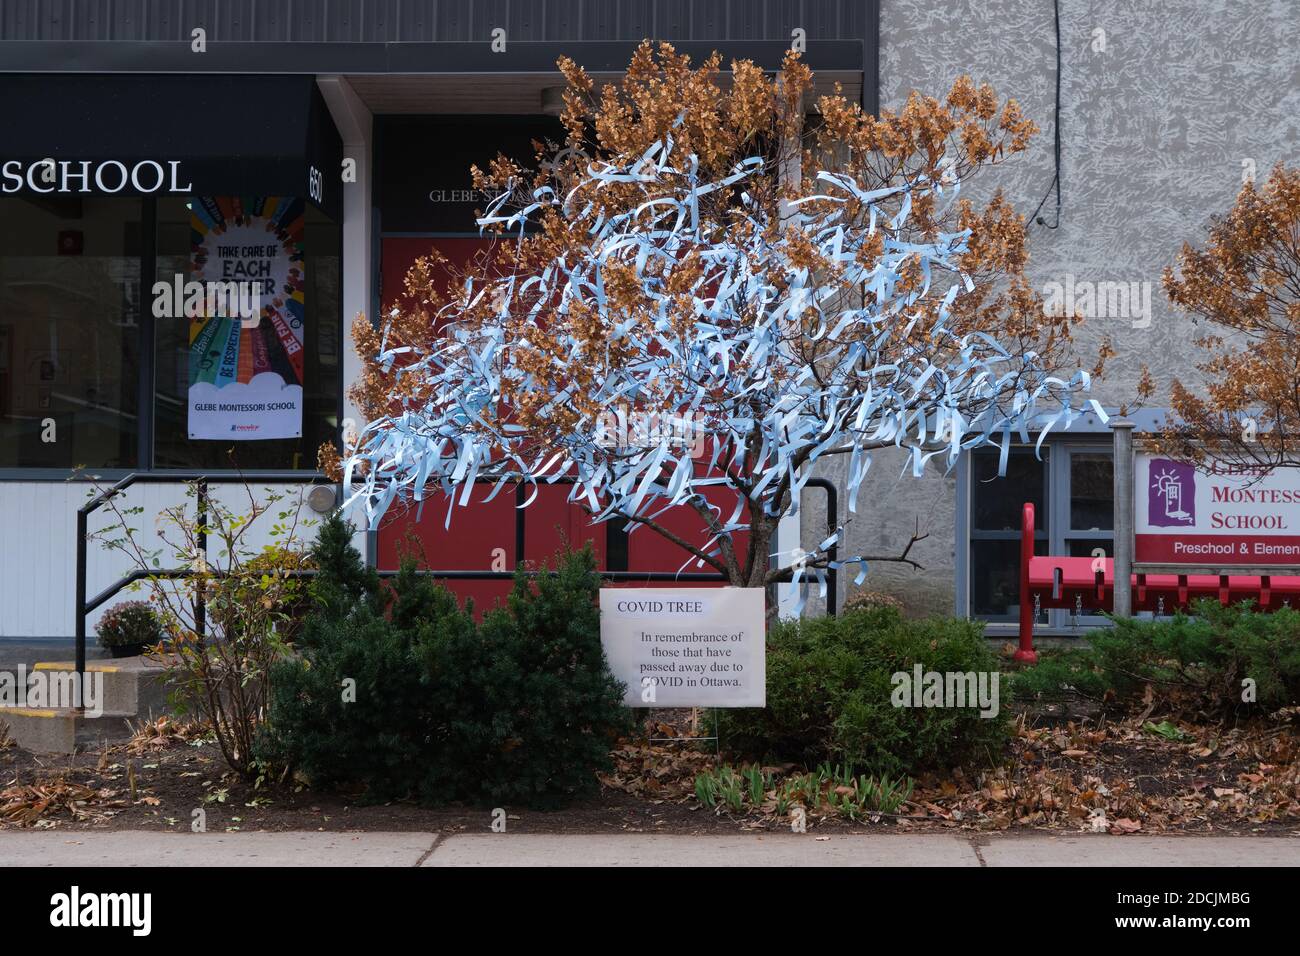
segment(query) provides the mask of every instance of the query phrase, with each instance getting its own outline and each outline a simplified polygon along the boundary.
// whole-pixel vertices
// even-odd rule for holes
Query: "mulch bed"
[[[1021,714],[1015,739],[1002,766],[976,777],[920,778],[911,799],[898,814],[853,823],[828,814],[809,813],[807,828],[835,832],[985,831],[1043,829],[1059,832],[1267,834],[1300,834],[1300,712],[1282,712],[1265,724],[1241,727],[1157,721],[1157,731],[1146,713],[1119,720],[1083,710],[1055,707]],[[492,820],[489,808],[429,808],[410,802],[371,804],[345,795],[298,788],[252,788],[227,770],[216,745],[193,728],[163,718],[134,739],[101,752],[66,756],[35,754],[0,742],[0,829],[22,827],[43,829],[190,830],[195,810],[204,810],[207,832],[270,830],[489,832]],[[509,833],[649,832],[699,834],[789,830],[789,820],[760,812],[737,818],[701,807],[693,795],[695,773],[717,762],[711,742],[650,743],[646,737],[688,733],[683,713],[654,712],[643,738],[625,741],[597,796],[555,813],[507,808]]]

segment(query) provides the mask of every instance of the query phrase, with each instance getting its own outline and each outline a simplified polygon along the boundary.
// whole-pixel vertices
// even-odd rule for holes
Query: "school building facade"
[[[230,470],[232,446],[240,471],[287,488],[314,478],[316,448],[358,419],[344,395],[360,366],[346,330],[355,314],[377,315],[397,302],[407,266],[432,246],[456,262],[479,247],[468,167],[501,151],[530,155],[532,139],[556,136],[561,53],[599,78],[616,76],[641,38],[665,39],[700,59],[713,50],[773,69],[795,41],[827,92],[836,84],[868,110],[900,106],[912,89],[940,95],[964,72],[1017,99],[1042,130],[1029,153],[976,184],[976,192],[1001,187],[1022,211],[1042,219],[1031,228],[1031,274],[1042,291],[1124,290],[1092,297],[1080,351],[1110,336],[1118,353],[1093,394],[1110,410],[1131,403],[1143,362],[1162,385],[1195,379],[1194,326],[1164,302],[1159,272],[1234,197],[1246,172],[1264,174],[1297,140],[1297,86],[1280,51],[1296,48],[1300,30],[1287,5],[1165,0],[1114,10],[1068,0],[943,5],[920,0],[601,0],[264,3],[247,0],[199,0],[177,4],[15,0],[0,14],[0,648],[72,640],[78,509],[92,487],[136,472],[176,478],[131,490],[147,516],[180,499],[185,476]],[[1001,480],[995,455],[970,454],[954,469],[913,479],[888,454],[877,457],[842,551],[883,554],[898,550],[918,528],[926,537],[911,551],[925,570],[877,562],[864,587],[901,597],[910,612],[971,614],[1010,634],[1016,616],[1020,504],[1035,502],[1044,554],[1111,553],[1111,436],[1104,422],[1087,418],[1042,447],[1017,447]],[[421,535],[443,569],[472,569],[550,554],[561,541],[591,538],[608,570],[676,570],[681,554],[586,525],[558,494],[529,513],[525,538],[507,501]],[[234,317],[196,330],[183,312],[186,282],[263,278],[277,317],[253,330]],[[90,594],[122,576],[122,562],[92,546],[86,555]],[[823,497],[810,493],[793,534],[819,540],[826,525]],[[375,563],[392,564],[401,526],[358,537]],[[1052,611],[1042,630],[1069,634],[1078,622]],[[244,398],[216,414],[221,386],[237,386]],[[488,599],[503,586],[481,581],[462,589]],[[260,384],[274,378],[287,398],[269,401]],[[176,295],[159,307],[157,283],[176,283]],[[1161,420],[1159,407],[1138,414],[1139,430]],[[236,405],[268,412],[231,423]],[[215,357],[200,368],[191,359],[197,343]],[[817,473],[840,485],[844,477],[831,463]],[[840,604],[856,589],[840,579]]]

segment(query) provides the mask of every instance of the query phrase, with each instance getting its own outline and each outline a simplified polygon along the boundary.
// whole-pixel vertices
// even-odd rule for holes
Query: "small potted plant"
[[[117,604],[104,614],[98,623],[97,630],[100,645],[108,650],[113,659],[140,655],[146,647],[158,644],[162,638],[161,622],[150,604],[144,601],[129,601]]]

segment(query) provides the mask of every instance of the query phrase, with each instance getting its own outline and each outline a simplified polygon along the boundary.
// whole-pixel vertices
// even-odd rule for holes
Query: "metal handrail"
[[[89,515],[135,484],[195,482],[197,491],[199,527],[203,527],[206,517],[208,484],[257,481],[302,484],[320,484],[333,483],[323,475],[306,476],[299,472],[266,472],[211,475],[204,473],[132,473],[88,500],[77,511],[77,529],[75,593],[75,667],[79,682],[84,680],[86,660],[86,616],[129,585],[147,578],[183,578],[194,572],[189,569],[138,570],[130,573],[96,595],[93,600],[87,600],[87,552]],[[196,622],[201,630],[203,625],[202,596],[196,608]],[[199,540],[206,561],[206,533],[200,529]]]
[[[253,481],[322,484],[335,483],[322,476],[306,477],[301,473],[273,473],[222,475],[130,474],[77,509],[76,611],[76,652],[75,667],[79,681],[84,680],[86,661],[86,616],[130,585],[145,579],[184,579],[196,573],[193,568],[139,569],[119,579],[91,598],[86,596],[87,532],[89,515],[135,483],[196,483],[199,541],[206,567],[207,541],[205,526],[209,483],[228,483]],[[727,582],[727,576],[715,572],[600,571],[602,579],[611,581],[674,582]],[[516,571],[435,570],[423,569],[416,573],[439,580],[507,580],[514,578]],[[807,486],[820,488],[827,493],[827,528],[832,533],[838,525],[838,490],[829,479],[814,477],[806,482]],[[838,611],[838,571],[833,567],[828,569],[827,614],[834,617]],[[525,508],[516,508],[516,561],[523,560]],[[195,621],[197,634],[203,635],[206,618],[203,594],[195,597]],[[317,573],[314,568],[285,571],[286,578],[311,578]],[[381,578],[395,577],[400,572],[394,569],[376,570]],[[838,546],[833,544],[827,553],[831,561],[837,560]],[[213,577],[226,577],[228,572],[209,569],[206,574]],[[575,478],[559,478],[554,483],[571,483]],[[529,576],[544,572],[524,570]]]

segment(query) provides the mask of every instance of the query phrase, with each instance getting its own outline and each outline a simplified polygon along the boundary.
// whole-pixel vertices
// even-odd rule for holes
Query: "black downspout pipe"
[[[200,583],[194,598],[195,632],[200,640],[205,636],[206,626],[206,575],[208,571],[207,552],[207,533],[206,524],[208,508],[208,484],[206,479],[200,479],[197,483],[197,510],[198,526],[197,539],[202,563]]]
[[[516,569],[525,567],[525,560],[526,531],[525,524],[525,509],[524,505],[527,500],[527,490],[523,481],[518,481],[516,485],[515,502],[515,556],[514,565]]]
[[[75,631],[76,640],[75,665],[77,686],[84,688],[85,684],[86,654],[86,612],[87,542],[87,532],[88,516],[84,509],[79,509],[77,515],[76,573],[75,584],[76,588]]]
[[[839,508],[838,503],[838,490],[832,481],[823,477],[815,477],[808,480],[807,485],[823,489],[827,493],[826,512],[827,535],[834,533],[838,525]],[[838,616],[838,570],[832,567],[828,569],[828,576],[826,607],[828,616]],[[839,544],[833,544],[828,551],[828,558],[833,562],[838,559]]]

